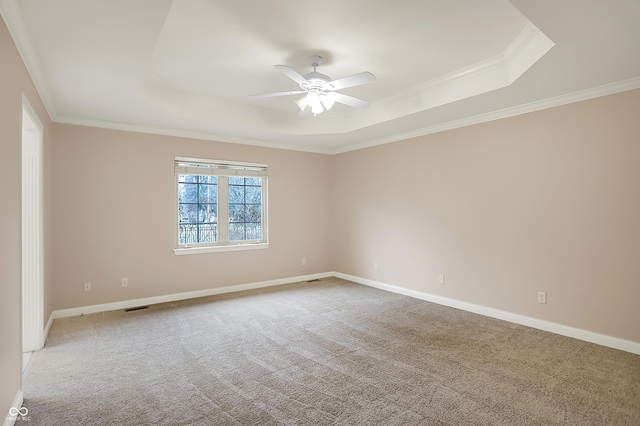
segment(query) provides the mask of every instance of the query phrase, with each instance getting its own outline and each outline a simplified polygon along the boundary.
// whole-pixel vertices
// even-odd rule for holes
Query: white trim
[[[376,288],[439,304],[514,323],[565,336],[640,355],[640,343],[621,339],[563,325],[522,315],[444,297],[407,289],[364,278],[337,272],[332,274],[339,278]]]
[[[268,164],[262,163],[243,162],[226,160],[220,160],[200,158],[190,157],[186,157],[176,156],[173,163],[199,163],[211,165],[226,166],[238,166],[245,167],[264,168],[268,168]]]
[[[41,133],[44,133],[44,127],[35,110],[32,106],[28,99],[27,95],[23,92],[21,92],[21,104],[22,108],[26,110],[29,116],[34,122],[38,128]]]
[[[44,330],[42,343],[42,347],[44,347],[47,338],[53,322],[54,316],[52,311]]]
[[[507,63],[514,61],[518,56],[539,34],[544,34],[531,22],[529,20],[508,47],[503,51],[502,55]],[[556,44],[551,41],[552,47]]]
[[[11,408],[18,408],[22,407],[23,401],[23,394],[21,389],[19,389],[16,394],[12,403]],[[16,417],[18,416],[11,416],[8,412],[3,423],[3,426],[13,426],[15,425]]]
[[[497,120],[582,101],[615,94],[640,88],[640,76],[626,80],[612,83],[580,91],[528,103],[491,112],[442,123],[408,132],[393,135],[330,151],[330,154],[334,155],[385,144],[455,129]]]
[[[296,142],[276,142],[224,135],[220,134],[206,133],[185,130],[164,128],[163,127],[114,122],[92,119],[59,116],[53,121],[58,123],[99,128],[158,135],[200,140],[228,143],[261,147],[323,154],[332,154],[331,150],[314,147],[305,147]]]
[[[508,72],[509,80],[513,82],[529,69],[541,58],[549,52],[556,44],[532,23],[528,22],[512,43],[507,48],[503,53],[505,61],[505,67]]]
[[[175,255],[185,255],[209,253],[214,252],[237,251],[261,249],[265,249],[269,247],[269,242],[257,242],[259,243],[238,244],[218,245],[200,246],[188,247],[182,246],[173,249]]]
[[[359,130],[381,123],[419,113],[444,105],[449,104],[509,86],[550,50],[554,47],[554,43],[534,25],[529,23],[520,32],[503,53],[405,89],[384,99],[376,100],[374,110],[366,115],[358,115],[358,120],[350,120],[350,124],[343,129],[345,132]]]
[[[42,348],[43,337],[44,298],[44,223],[43,207],[44,203],[44,179],[43,175],[44,159],[44,128],[38,116],[25,93],[21,92],[21,252],[21,346],[22,352],[38,350]],[[38,135],[34,135],[32,131],[36,131]]]
[[[58,117],[53,121],[60,123],[160,135],[232,143],[278,149],[334,155],[436,133],[497,120],[564,105],[632,90],[640,89],[640,76],[629,79],[571,93],[502,109],[465,118],[441,123],[412,131],[372,140],[362,143],[357,143],[336,149],[325,149],[308,147],[293,143],[287,143],[271,142],[242,138],[147,126],[67,117]]]
[[[4,21],[26,68],[52,122],[142,133],[230,143],[271,148],[333,155],[454,129],[545,109],[580,101],[640,88],[640,77],[637,77],[547,99],[540,100],[462,119],[449,121],[403,133],[372,140],[362,143],[356,143],[336,149],[302,146],[294,141],[289,143],[263,140],[166,128],[73,117],[60,116],[54,107],[48,86],[42,82],[47,81],[42,77],[43,73],[33,47],[29,40],[16,0],[0,0],[0,14],[5,17]],[[510,62],[518,51],[524,48],[535,29],[528,26],[502,54]]]
[[[52,312],[53,319],[89,314],[169,302],[262,288],[331,277],[335,277],[371,287],[435,303],[526,326],[632,353],[640,355],[640,343],[617,338],[534,318],[453,299],[398,287],[380,282],[334,271],[246,284],[181,293],[81,307],[58,310]]]
[[[36,90],[47,112],[51,121],[55,121],[57,116],[57,112],[53,104],[48,85],[43,82],[49,81],[43,77],[42,67],[29,36],[16,0],[0,0],[0,14],[5,17],[4,21],[14,42],[15,47],[18,52]]]
[[[334,273],[320,273],[315,274],[251,283],[189,292],[180,293],[129,300],[104,304],[58,310],[53,311],[52,315],[54,319],[117,310],[162,303],[170,302],[215,295],[269,287],[318,279],[334,276]]]

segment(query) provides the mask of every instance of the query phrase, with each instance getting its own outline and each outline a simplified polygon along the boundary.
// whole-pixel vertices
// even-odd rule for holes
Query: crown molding
[[[325,150],[318,148],[301,146],[294,143],[282,143],[258,140],[254,139],[204,133],[185,130],[167,128],[152,126],[146,126],[134,124],[68,117],[61,116],[52,121],[56,123],[116,130],[159,135],[226,143],[240,144],[268,148],[308,152],[322,154],[331,154],[331,150]]]
[[[165,128],[69,117],[60,117],[55,107],[41,67],[22,18],[18,0],[0,0],[0,12],[31,79],[52,122],[153,134],[249,145],[261,147],[325,154],[338,154],[468,126],[528,113],[563,105],[640,88],[640,76],[588,89],[461,119],[446,122],[414,130],[350,145],[337,149],[324,149],[317,147],[305,147],[295,143],[277,142]],[[471,79],[514,62],[542,33],[532,24],[526,26],[501,55],[422,84],[414,88],[421,92],[430,92],[435,89]],[[387,101],[392,102],[399,100],[395,97]]]
[[[361,143],[353,144],[340,149],[330,150],[284,143],[279,143],[243,138],[156,127],[96,120],[80,119],[68,117],[58,117],[54,122],[59,123],[135,132],[220,142],[242,144],[270,148],[334,155],[390,143],[492,121],[546,109],[636,89],[640,89],[640,76],[629,79],[550,98],[461,119],[454,120],[423,128]]]
[[[459,128],[524,114],[573,103],[623,92],[632,90],[640,89],[640,76],[625,80],[607,84],[592,88],[516,106],[481,114],[475,116],[454,120],[391,136],[377,139],[331,151],[330,154],[338,154],[409,139]]]
[[[509,64],[518,58],[527,68],[537,61],[545,52],[536,51],[533,57],[530,51],[531,40],[541,33],[533,24],[529,22],[509,45],[503,53],[420,84],[387,99],[378,101],[375,106],[368,114],[357,116],[353,113],[348,121],[340,120],[343,124],[337,132],[327,132],[325,127],[319,123],[305,131],[300,131],[299,127],[279,129],[285,133],[305,135],[311,132],[328,135],[332,133],[348,133],[406,115],[415,113],[503,87],[512,83],[518,76],[509,71]],[[81,123],[70,117],[60,117],[54,105],[51,89],[47,84],[47,79],[23,20],[18,0],[0,0],[0,10],[5,16],[5,21],[26,68],[46,109],[51,121],[86,125],[163,134],[165,130],[144,128],[140,130],[104,122],[78,119]],[[316,148],[301,148],[293,144],[257,141],[245,138],[216,135],[205,135],[188,132],[180,136],[228,142],[323,153],[329,153],[329,150]]]
[[[49,88],[45,85],[46,80],[29,36],[16,0],[0,0],[0,12],[17,49],[24,65],[47,112],[52,122],[57,116],[57,112],[52,102],[52,98]]]
[[[465,67],[456,70],[397,93],[390,97],[376,102],[372,113],[362,117],[357,128],[367,127],[387,121],[427,110],[506,87],[512,84],[550,50],[555,46],[554,42],[550,39],[532,23],[528,22],[502,53]]]

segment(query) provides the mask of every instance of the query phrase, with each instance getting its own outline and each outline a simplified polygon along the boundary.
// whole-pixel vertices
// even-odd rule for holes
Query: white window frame
[[[180,255],[243,250],[264,249],[269,247],[268,236],[268,165],[266,164],[184,157],[175,157],[174,165],[175,185],[175,213],[174,224],[175,234],[174,238],[175,246],[173,250],[175,255]],[[179,200],[178,196],[179,176],[184,174],[199,175],[210,175],[217,176],[218,186],[217,200],[218,222],[218,241],[213,243],[179,244]],[[261,191],[262,239],[258,240],[229,241],[228,236],[229,223],[228,180],[229,176],[248,177],[258,177],[262,179]]]

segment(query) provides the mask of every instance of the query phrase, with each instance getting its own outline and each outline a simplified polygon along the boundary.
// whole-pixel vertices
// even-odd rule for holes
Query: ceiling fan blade
[[[364,109],[370,106],[371,102],[364,100],[351,96],[340,93],[335,93],[335,101],[352,107],[360,109]]]
[[[305,93],[305,91],[303,90],[299,90],[295,91],[279,92],[263,94],[249,95],[249,97],[254,98],[268,98],[272,97],[285,96],[299,94]]]
[[[295,81],[299,84],[308,84],[308,81],[297,72],[291,68],[287,66],[281,65],[274,65],[274,67],[290,78]]]
[[[369,72],[363,72],[331,81],[324,86],[327,90],[338,90],[359,85],[367,84],[376,81],[375,75]]]

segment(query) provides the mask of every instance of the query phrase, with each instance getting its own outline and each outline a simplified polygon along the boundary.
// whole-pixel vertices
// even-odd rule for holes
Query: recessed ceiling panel
[[[229,1],[182,0],[172,4],[153,52],[151,69],[154,75],[165,83],[167,91],[175,91],[177,104],[184,112],[186,97],[190,99],[189,110],[228,103],[230,113],[236,114],[239,104],[254,105],[254,111],[245,108],[244,118],[263,122],[269,128],[292,134],[344,133],[506,86],[529,67],[553,45],[547,38],[545,43],[538,42],[532,54],[532,40],[544,36],[507,1],[444,0],[425,2],[406,1],[396,2],[393,6],[361,0],[348,2],[329,0],[310,10],[308,3],[296,1],[245,2]],[[305,54],[317,54],[327,56],[318,70],[335,79],[367,70],[377,75],[379,81],[366,87],[353,88],[350,94],[372,100],[374,104],[369,111],[355,111],[341,107],[326,114],[342,117],[312,121],[298,116],[294,97],[249,100],[248,95],[278,91],[299,90],[298,85],[273,69],[276,64],[291,66],[301,74],[312,71]],[[519,59],[521,66],[513,73],[511,64]],[[275,120],[274,113],[283,115]]]
[[[568,0],[564,1],[492,0],[399,0],[392,2],[362,0],[309,2],[300,0],[240,1],[235,0],[0,0],[0,10],[53,121],[192,135],[217,140],[331,152],[419,133],[426,128],[441,128],[451,120],[465,123],[467,118],[640,76],[637,48],[640,44],[640,2],[625,0]],[[272,67],[277,64],[291,67],[302,75],[312,71],[307,58],[315,53],[324,57],[318,71],[334,79],[366,71],[375,74],[377,82],[344,89],[343,93],[373,102],[369,108],[360,111],[340,104],[319,116],[299,117],[295,97],[252,99],[249,95],[299,89],[296,83]]]

